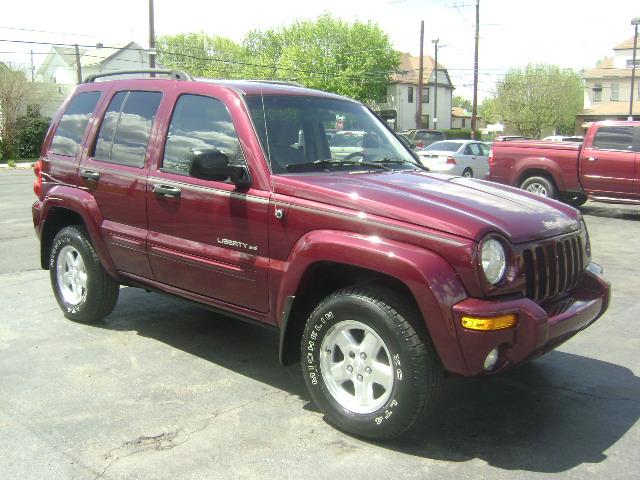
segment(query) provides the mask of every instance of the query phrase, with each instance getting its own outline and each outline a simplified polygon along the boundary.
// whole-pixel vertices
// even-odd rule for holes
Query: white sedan
[[[490,149],[487,145],[482,142],[471,140],[447,140],[435,142],[423,149],[416,151],[423,165],[431,171],[473,178],[485,178],[489,171],[488,157]]]

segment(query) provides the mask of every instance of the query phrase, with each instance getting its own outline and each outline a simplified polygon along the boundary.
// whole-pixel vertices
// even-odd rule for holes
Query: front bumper
[[[471,376],[482,373],[485,358],[492,349],[497,348],[499,352],[498,363],[491,373],[525,362],[529,359],[553,349],[597,320],[607,309],[610,297],[610,285],[602,276],[602,270],[598,265],[591,263],[584,272],[580,283],[568,295],[541,305],[527,298],[520,298],[512,300],[485,300],[469,298],[453,306],[455,326],[461,350],[467,369],[465,375]],[[477,331],[465,329],[461,323],[462,316],[490,317],[515,313],[518,317],[518,323],[514,327],[496,331]]]

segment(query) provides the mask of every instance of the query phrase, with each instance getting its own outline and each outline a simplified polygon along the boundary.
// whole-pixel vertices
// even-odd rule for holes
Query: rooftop
[[[617,101],[600,103],[584,110],[577,115],[584,116],[609,116],[613,115],[624,116],[628,115],[629,107],[629,102],[627,98],[627,101]],[[640,114],[640,100],[634,101],[633,110],[635,115]]]
[[[633,49],[634,47],[633,43],[634,39],[634,37],[632,37],[622,42],[614,47],[614,50],[618,50]],[[640,48],[640,41],[639,39],[637,48]]]
[[[395,82],[408,83],[417,85],[419,78],[419,64],[420,57],[411,55],[408,53],[402,53],[400,59],[400,64],[398,68],[398,73],[392,75],[392,81]],[[423,82],[426,84],[430,78],[435,66],[435,60],[426,54],[423,58]],[[442,64],[438,63],[438,70],[446,74],[446,69]]]

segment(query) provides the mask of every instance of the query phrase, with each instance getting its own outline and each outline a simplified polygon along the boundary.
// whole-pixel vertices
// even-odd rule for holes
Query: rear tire
[[[85,229],[81,226],[69,226],[60,230],[54,238],[49,259],[49,266],[51,283],[57,301],[67,318],[77,321],[88,323],[97,322],[109,314],[116,305],[119,293],[119,285],[105,270],[102,265]]]
[[[313,401],[325,415],[327,420],[338,428],[354,435],[372,439],[388,439],[402,434],[411,428],[424,414],[432,409],[441,391],[443,380],[443,368],[433,346],[427,336],[420,337],[412,323],[423,321],[416,309],[407,306],[407,302],[375,287],[351,287],[336,292],[322,301],[310,316],[302,336],[301,351],[303,376]]]
[[[526,191],[542,196],[553,199],[556,198],[556,191],[555,187],[552,182],[548,179],[544,177],[540,176],[533,176],[527,178],[521,183],[520,188]]]
[[[473,170],[472,172],[471,168],[466,168],[462,173],[462,177],[469,178],[473,178]]]

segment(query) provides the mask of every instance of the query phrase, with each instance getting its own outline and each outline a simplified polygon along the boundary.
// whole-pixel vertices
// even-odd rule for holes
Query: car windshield
[[[455,152],[459,150],[462,144],[458,142],[440,141],[441,142],[435,142],[426,147],[424,150],[439,151]]]
[[[412,169],[421,168],[408,150],[382,122],[359,103],[345,100],[313,96],[285,95],[247,95],[246,101],[265,154],[274,173],[284,174],[288,173],[346,171]]]

